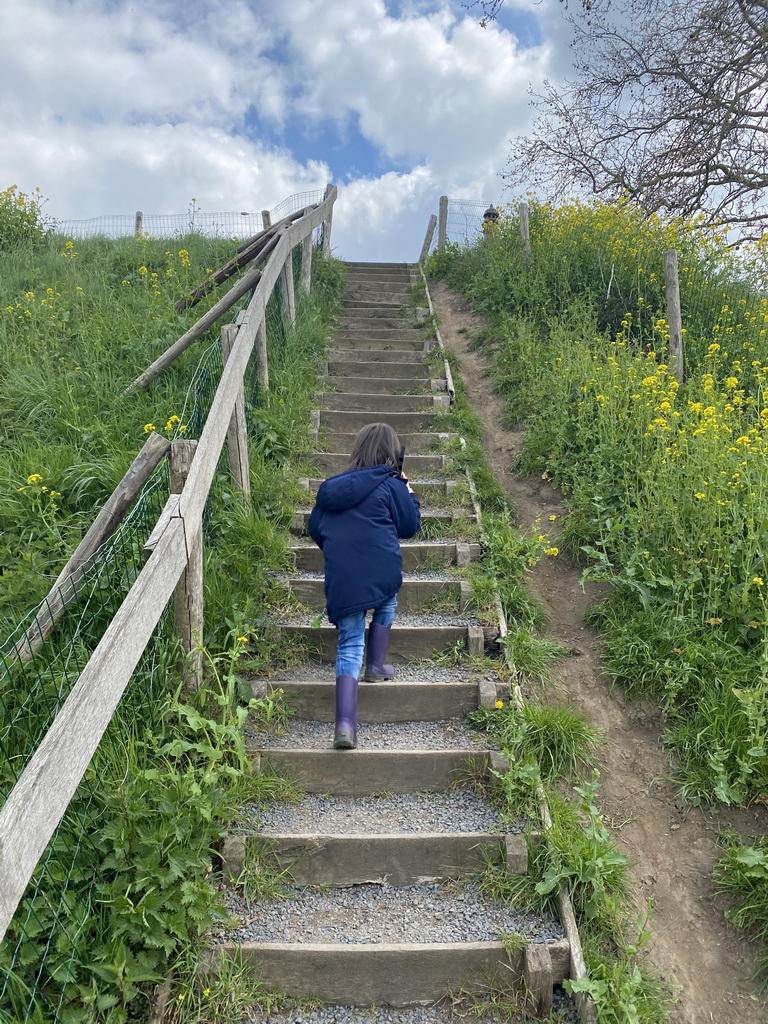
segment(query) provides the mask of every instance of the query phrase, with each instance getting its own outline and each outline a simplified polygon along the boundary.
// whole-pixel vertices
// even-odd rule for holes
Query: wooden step
[[[273,871],[288,872],[293,884],[300,885],[344,887],[369,883],[399,886],[454,879],[481,872],[490,865],[507,868],[510,874],[527,874],[527,847],[524,835],[477,832],[430,833],[295,833],[259,835],[230,835],[223,841],[222,866],[225,877],[236,878],[241,874],[246,858]]]
[[[467,565],[481,557],[481,545],[477,543],[455,542],[443,543],[431,541],[401,542],[401,550],[404,572],[417,571],[425,569],[440,568],[447,565]],[[324,568],[322,552],[315,544],[309,541],[293,541],[291,548],[297,570],[311,572],[322,572]]]
[[[335,377],[374,379],[372,378],[403,379],[410,387],[410,381],[424,379],[431,369],[429,365],[425,365],[423,358],[411,359],[404,359],[399,363],[389,361],[384,368],[379,360],[370,360],[366,352],[357,353],[349,351],[340,353],[341,358],[335,360],[333,352],[329,354],[327,368],[329,375]]]
[[[334,348],[329,351],[328,356],[329,366],[333,366],[333,374],[344,373],[337,368],[345,363],[387,364],[386,373],[382,372],[381,376],[401,376],[399,372],[392,372],[394,366],[406,363],[414,365],[419,370],[418,376],[424,376],[424,364],[427,352],[420,349],[412,351],[378,348],[354,349]],[[375,370],[373,374],[368,373],[364,375],[375,375],[381,371],[380,367]]]
[[[447,385],[445,379],[416,378],[372,377],[354,376],[331,376],[326,378],[326,386],[334,389],[335,394],[359,393],[396,396],[407,396],[428,395],[434,393],[445,393]]]
[[[488,751],[475,748],[440,750],[357,749],[340,751],[332,749],[333,729],[329,722],[328,749],[291,748],[261,748],[248,744],[248,752],[258,759],[255,764],[296,780],[305,792],[349,796],[361,796],[389,792],[395,793],[440,792],[465,780],[468,775],[477,776],[488,769]]]
[[[360,722],[373,723],[420,721],[436,721],[447,718],[462,717],[479,706],[482,697],[480,683],[459,681],[444,683],[409,681],[401,682],[396,679],[390,681],[373,683],[361,682],[358,688],[358,717]],[[254,696],[261,696],[270,691],[281,690],[287,695],[295,718],[300,720],[330,722],[334,721],[335,703],[335,680],[330,678],[326,681],[307,680],[253,681]],[[484,686],[483,693],[491,694],[491,689]],[[495,701],[495,684],[491,684]]]
[[[429,408],[410,412],[399,412],[383,409],[372,412],[357,410],[346,411],[334,410],[319,410],[319,429],[331,432],[356,434],[362,427],[372,422],[384,422],[393,427],[399,434],[426,430],[438,411],[435,406]]]
[[[433,652],[465,646],[469,654],[484,654],[486,645],[484,630],[481,626],[459,625],[432,625],[410,626],[402,624],[404,619],[396,620],[391,631],[387,659],[394,664],[429,658]],[[336,659],[337,628],[329,624],[314,626],[307,624],[280,623],[280,629],[288,636],[300,638],[306,642],[311,660],[329,663]]]
[[[347,273],[360,273],[364,274],[377,275],[381,273],[398,273],[410,279],[412,272],[412,265],[405,262],[375,262],[353,261],[344,261],[344,265],[347,269]]]
[[[352,340],[363,339],[367,341],[376,340],[382,342],[381,347],[386,347],[396,342],[410,341],[415,344],[423,345],[425,341],[433,340],[422,330],[404,326],[395,328],[357,327],[344,328],[343,326],[333,331],[334,344],[339,344],[340,340],[345,339]]]
[[[423,431],[415,432],[403,432],[395,427],[401,444],[406,446],[405,474],[410,479],[412,472],[412,465],[408,460],[420,457],[429,452],[438,451],[457,438],[458,434]],[[339,431],[323,430],[322,435],[317,435],[318,447],[321,447],[320,440],[322,440],[322,447],[330,453],[338,453],[351,452],[357,433],[350,433]],[[366,422],[370,423],[379,421],[380,413],[371,413]]]
[[[418,498],[425,504],[443,504],[447,501],[453,501],[459,481],[453,479],[421,478],[412,477],[408,480]],[[318,477],[299,477],[296,485],[312,494],[316,494],[320,486],[324,482],[324,478]]]
[[[416,354],[428,352],[433,339],[422,337],[414,339],[398,337],[393,334],[385,338],[375,337],[373,338],[362,334],[338,333],[333,338],[334,350],[365,354],[369,352],[385,351],[393,353],[407,353]]]
[[[426,526],[440,528],[444,531],[444,535],[449,536],[460,526],[463,530],[467,527],[476,523],[476,517],[474,513],[463,507],[459,506],[448,510],[424,508],[421,509],[421,524],[422,528]],[[291,534],[296,537],[303,537],[308,535],[307,531],[311,509],[299,509],[294,512],[290,528]]]
[[[439,1002],[452,990],[483,995],[490,991],[508,992],[518,988],[524,975],[526,955],[523,949],[508,953],[502,942],[468,943],[346,943],[340,944],[302,943],[225,943],[215,948],[214,957],[239,958],[252,965],[260,980],[300,998],[315,998],[343,1005],[371,1006],[381,1004],[405,1006]],[[552,982],[559,984],[570,975],[570,947],[566,939],[546,944],[547,961],[551,966],[550,995]]]
[[[368,316],[402,316],[410,312],[410,307],[402,305],[398,302],[392,302],[361,299],[344,302],[344,313],[354,315],[358,313]]]
[[[448,408],[451,402],[447,394],[392,395],[372,394],[356,392],[345,392],[327,391],[315,394],[316,408],[340,411],[364,411],[369,414],[373,412],[395,412],[432,411]]]
[[[405,580],[398,594],[398,611],[402,614],[427,611],[438,606],[461,611],[468,609],[472,603],[472,589],[467,581],[448,578],[444,580]],[[313,611],[322,611],[325,607],[324,582],[322,578],[288,577],[285,581],[299,603]]]
[[[413,330],[411,323],[406,315],[384,317],[380,316],[374,317],[364,315],[366,311],[357,310],[349,312],[345,310],[345,314],[337,319],[334,326],[337,331],[358,332],[367,332],[367,330],[386,331],[408,329]]]
[[[370,280],[362,278],[356,278],[347,282],[342,298],[344,304],[350,301],[364,300],[377,303],[383,302],[396,303],[402,306],[408,306],[411,301],[411,294],[409,286],[400,281],[383,282]]]
[[[349,465],[351,446],[344,452],[312,452],[302,453],[297,456],[300,460],[315,465],[320,473],[329,475],[344,472]],[[404,471],[407,477],[414,475],[439,473],[444,469],[446,456],[439,454],[406,454],[404,465]],[[348,437],[355,435],[344,435]]]

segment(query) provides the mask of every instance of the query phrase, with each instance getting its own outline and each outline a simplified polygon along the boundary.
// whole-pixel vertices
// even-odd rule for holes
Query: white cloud
[[[290,153],[290,133],[284,148],[246,135],[248,109],[256,109],[263,126],[301,125],[306,137],[331,122],[349,139],[350,169],[339,174],[343,185],[334,224],[334,244],[345,258],[413,259],[418,253],[429,213],[436,210],[438,196],[497,198],[510,138],[529,122],[526,87],[552,69],[552,46],[521,47],[512,33],[495,25],[483,30],[457,0],[414,0],[399,5],[399,15],[388,14],[383,0],[124,0],[4,0],[0,8],[0,188],[14,182],[27,192],[38,185],[51,199],[51,211],[61,219],[131,212],[184,212],[192,195],[206,211],[269,208],[293,192],[322,187],[328,179],[331,153],[317,152],[317,159],[297,159]],[[357,127],[392,170],[362,177],[353,169]],[[559,17],[557,0],[514,0],[521,10],[548,18]]]
[[[300,165],[288,153],[263,148],[254,143],[213,128],[188,124],[178,125],[97,126],[87,130],[49,123],[41,137],[34,131],[16,134],[13,175],[0,157],[0,176],[17,183],[30,182],[51,199],[51,212],[60,219],[72,219],[116,213],[131,213],[138,208],[151,213],[183,213],[192,197],[208,212],[235,210],[257,211],[274,205],[293,192],[323,188],[330,172],[322,160]]]
[[[530,79],[540,80],[546,72],[550,53],[546,46],[521,50],[514,36],[492,25],[483,30],[474,18],[452,12],[446,3],[430,13],[392,18],[381,0],[360,0],[352,4],[297,0],[281,9],[300,74],[297,107],[309,118],[358,116],[363,134],[390,157],[427,160],[440,174],[461,177],[471,168],[490,161],[497,167],[510,135],[529,118],[526,91]],[[314,31],[307,33],[304,26],[311,21]]]

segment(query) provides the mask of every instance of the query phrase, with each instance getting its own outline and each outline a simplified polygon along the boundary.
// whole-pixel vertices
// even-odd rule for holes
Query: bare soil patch
[[[621,849],[628,853],[632,866],[633,896],[639,911],[651,900],[653,936],[648,955],[656,973],[667,981],[677,998],[670,1017],[674,1024],[767,1024],[768,1010],[753,979],[756,950],[727,924],[723,915],[727,902],[714,893],[710,872],[718,855],[716,840],[719,829],[732,826],[751,838],[766,833],[768,822],[764,808],[703,810],[683,807],[676,799],[669,756],[660,746],[661,720],[657,709],[645,702],[627,701],[601,668],[599,634],[584,622],[585,609],[600,593],[593,585],[582,591],[579,581],[580,571],[560,559],[542,561],[535,571],[531,587],[550,615],[545,633],[565,646],[570,653],[554,674],[554,681],[569,701],[603,731],[601,807]],[[470,311],[464,299],[441,282],[429,284],[444,344],[461,358],[470,404],[485,423],[488,456],[497,479],[517,505],[519,526],[527,529],[538,515],[548,528],[548,517],[566,512],[561,493],[539,477],[518,478],[509,469],[522,443],[522,433],[503,429],[504,403],[491,392],[484,357],[468,349],[469,341],[483,325],[482,319]]]

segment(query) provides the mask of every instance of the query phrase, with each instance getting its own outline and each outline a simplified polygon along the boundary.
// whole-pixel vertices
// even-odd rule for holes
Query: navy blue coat
[[[420,524],[420,502],[387,464],[348,471],[332,477],[321,484],[309,522],[309,534],[323,552],[325,565],[325,590],[328,618],[334,625],[344,616],[376,607],[396,594],[402,585],[402,558],[398,538],[410,538],[418,531]]]

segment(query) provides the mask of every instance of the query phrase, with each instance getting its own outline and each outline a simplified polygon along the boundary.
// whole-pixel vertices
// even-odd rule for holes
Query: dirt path
[[[566,695],[604,734],[601,802],[606,819],[632,863],[633,894],[639,909],[652,900],[650,959],[656,972],[668,981],[678,997],[670,1018],[676,1024],[767,1024],[768,1007],[759,1000],[753,975],[755,950],[723,921],[724,901],[713,894],[711,871],[717,853],[716,838],[719,828],[730,825],[751,836],[766,832],[766,815],[754,810],[705,812],[677,807],[668,758],[658,743],[662,724],[655,709],[639,702],[626,703],[618,689],[611,694],[608,679],[600,666],[598,634],[584,622],[584,611],[593,598],[579,586],[579,572],[561,560],[546,560],[537,567],[531,586],[551,617],[545,632],[571,652],[553,676]],[[488,457],[498,480],[517,505],[520,526],[527,527],[538,514],[548,527],[548,516],[565,512],[561,494],[540,478],[515,478],[509,468],[514,453],[521,447],[522,434],[503,430],[503,402],[492,393],[484,373],[488,361],[468,349],[468,342],[483,321],[469,311],[464,299],[439,282],[430,286],[444,344],[461,358],[471,404],[485,422]]]

